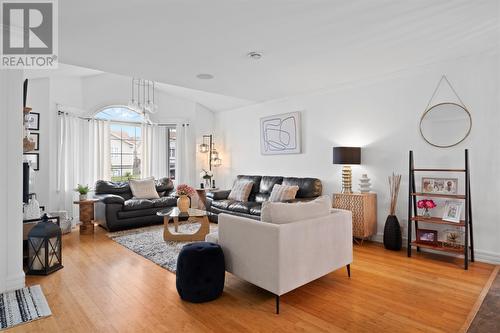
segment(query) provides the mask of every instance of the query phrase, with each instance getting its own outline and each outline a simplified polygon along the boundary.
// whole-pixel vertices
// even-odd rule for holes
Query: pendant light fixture
[[[131,98],[129,102],[128,107],[137,112],[143,114],[144,118],[147,123],[151,123],[150,115],[156,113],[158,108],[155,99],[155,90],[156,86],[154,81],[137,78],[132,78],[131,85]]]

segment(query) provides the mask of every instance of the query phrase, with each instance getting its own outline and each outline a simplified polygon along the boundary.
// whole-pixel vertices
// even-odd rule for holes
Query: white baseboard
[[[20,274],[8,276],[6,279],[5,286],[5,291],[13,290],[23,288],[25,285],[25,276],[24,272],[21,272]],[[4,292],[2,291],[0,291],[0,292]]]
[[[475,250],[475,258],[477,261],[498,265],[500,265],[500,254],[488,251],[480,250]]]
[[[482,250],[477,250],[476,248],[475,253],[475,260],[481,262],[493,264],[498,265],[500,265],[500,253],[496,253],[488,251]],[[377,234],[371,237],[371,240],[375,242],[382,243],[383,243],[383,233],[377,233]],[[442,252],[429,250],[429,252],[437,253],[454,256],[453,254],[449,253],[444,253]],[[406,238],[403,238],[403,247],[406,248]]]

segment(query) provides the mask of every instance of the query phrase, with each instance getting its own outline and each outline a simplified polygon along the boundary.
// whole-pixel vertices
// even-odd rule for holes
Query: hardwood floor
[[[354,262],[351,266],[352,278],[348,279],[346,269],[341,269],[281,297],[281,315],[274,314],[274,296],[229,274],[226,275],[226,286],[222,297],[210,303],[193,304],[180,301],[175,288],[175,275],[108,239],[100,227],[93,236],[80,236],[77,231],[63,237],[63,269],[47,277],[27,277],[27,285],[41,284],[53,313],[51,317],[14,328],[6,332],[269,332],[291,332],[295,331],[328,332],[459,332],[495,266],[476,262],[471,265],[469,271],[463,271],[460,260],[429,254],[416,254],[410,259],[403,252],[385,251],[381,245],[367,242],[360,246],[355,245]]]

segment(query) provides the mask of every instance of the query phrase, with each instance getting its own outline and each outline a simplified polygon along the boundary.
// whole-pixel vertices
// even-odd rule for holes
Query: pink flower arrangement
[[[417,207],[421,209],[424,209],[424,216],[430,218],[431,216],[429,210],[434,208],[437,206],[433,200],[427,199],[422,199],[417,202]]]
[[[186,184],[181,184],[177,186],[176,191],[177,195],[181,196],[183,195],[190,196],[194,195],[195,191],[193,188]]]
[[[417,203],[417,207],[421,209],[426,209],[426,210],[435,208],[437,206],[433,200],[427,199],[422,199],[424,200],[419,200]]]

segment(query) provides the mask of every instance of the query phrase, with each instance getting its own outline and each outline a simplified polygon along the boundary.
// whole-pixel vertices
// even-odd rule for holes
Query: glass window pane
[[[99,113],[96,118],[110,120],[110,146],[111,176],[113,181],[125,181],[134,178],[140,178],[140,174],[141,162],[140,158],[142,143],[142,133],[141,126],[126,123],[131,122],[142,123],[143,119],[142,115],[125,107],[110,107]]]

